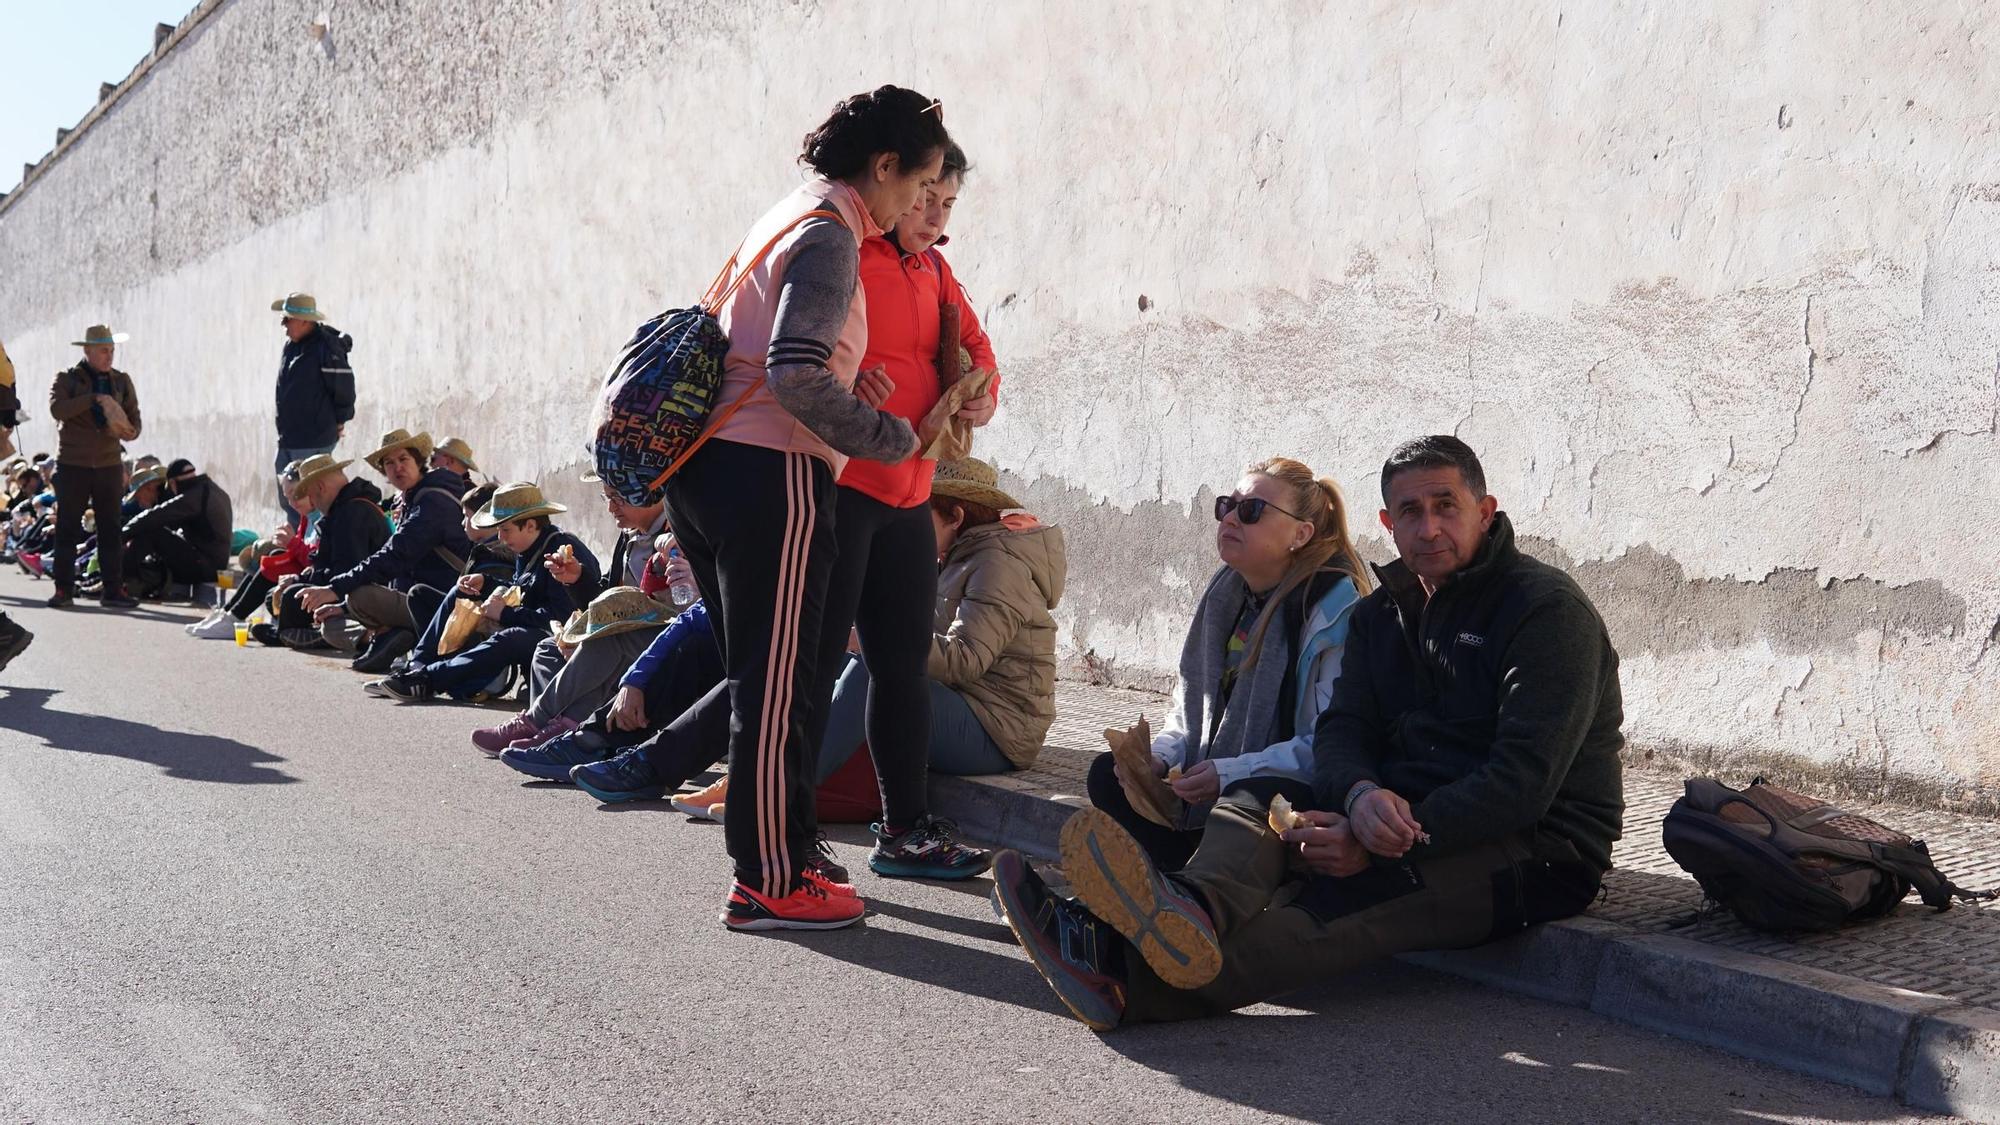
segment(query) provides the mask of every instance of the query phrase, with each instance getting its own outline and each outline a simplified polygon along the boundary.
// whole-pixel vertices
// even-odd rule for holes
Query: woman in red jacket
[[[884,809],[869,867],[889,877],[965,879],[985,871],[990,854],[957,841],[954,826],[929,814],[926,792],[930,714],[927,676],[937,585],[937,547],[928,504],[935,460],[919,456],[893,465],[856,458],[839,475],[834,533],[839,547],[825,607],[817,666],[819,683],[808,746],[819,748],[850,627],[855,628],[871,676],[866,731],[877,770]],[[866,302],[868,338],[860,369],[884,371],[893,388],[878,408],[918,424],[942,396],[937,360],[945,306],[955,310],[960,339],[974,372],[995,370],[993,351],[965,295],[939,249],[968,166],[963,150],[948,144],[939,178],[919,204],[881,235],[862,242],[858,274]],[[996,407],[991,390],[960,412],[973,425],[984,425]]]

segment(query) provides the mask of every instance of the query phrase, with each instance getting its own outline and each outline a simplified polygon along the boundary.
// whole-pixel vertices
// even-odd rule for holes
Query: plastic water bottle
[[[670,587],[670,596],[676,606],[683,607],[693,604],[699,597],[698,588],[691,582],[683,579],[674,582]],[[677,547],[669,549],[669,559],[677,559],[682,556]]]

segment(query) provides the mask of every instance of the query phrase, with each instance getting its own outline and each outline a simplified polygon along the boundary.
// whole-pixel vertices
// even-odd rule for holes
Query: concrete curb
[[[1808,1075],[1848,1084],[1920,1109],[2000,1121],[2000,1013],[1964,1005],[1945,997],[1891,988],[1781,961],[1584,916],[1550,924],[1478,949],[1406,955],[1401,960],[1515,993],[1576,1007]],[[1059,827],[1082,803],[1077,797],[1052,797],[1014,778],[932,777],[932,807],[957,820],[968,835],[1040,856],[1056,856]]]

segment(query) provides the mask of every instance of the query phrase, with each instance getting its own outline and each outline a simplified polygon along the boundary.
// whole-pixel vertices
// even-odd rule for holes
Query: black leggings
[[[275,587],[275,582],[265,576],[260,570],[250,575],[238,588],[225,607],[226,612],[237,621],[246,620],[265,600]]]
[[[723,834],[738,880],[772,898],[790,893],[814,848],[814,757],[807,734],[818,677],[815,665],[834,551],[835,489],[830,465],[812,456],[711,439],[666,485],[669,520],[710,612],[729,702],[729,809]]]
[[[1110,815],[1136,839],[1161,870],[1172,872],[1185,867],[1201,842],[1203,834],[1201,828],[1173,829],[1159,825],[1137,812],[1126,797],[1114,771],[1112,754],[1104,751],[1093,760],[1087,777],[1087,793],[1094,806]],[[1273,795],[1283,793],[1298,811],[1314,809],[1317,803],[1311,786],[1292,778],[1269,776],[1255,776],[1242,779],[1224,790],[1224,794],[1243,793],[1252,795],[1265,806]]]
[[[835,682],[845,663],[842,659],[850,627],[856,628],[870,679],[865,729],[878,776],[885,832],[905,831],[926,815],[931,703],[927,674],[936,611],[937,545],[928,504],[897,509],[851,488],[840,487],[835,528],[838,551],[829,585],[816,664],[819,673],[808,742],[815,759],[824,740]]]

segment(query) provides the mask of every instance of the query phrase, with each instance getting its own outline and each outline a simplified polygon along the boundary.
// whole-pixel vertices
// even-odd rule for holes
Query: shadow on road
[[[159,766],[168,777],[234,784],[287,784],[299,780],[270,766],[285,759],[236,740],[212,735],[170,731],[123,719],[50,710],[47,705],[56,692],[50,689],[0,686],[0,726],[42,738],[51,748],[126,758]]]

